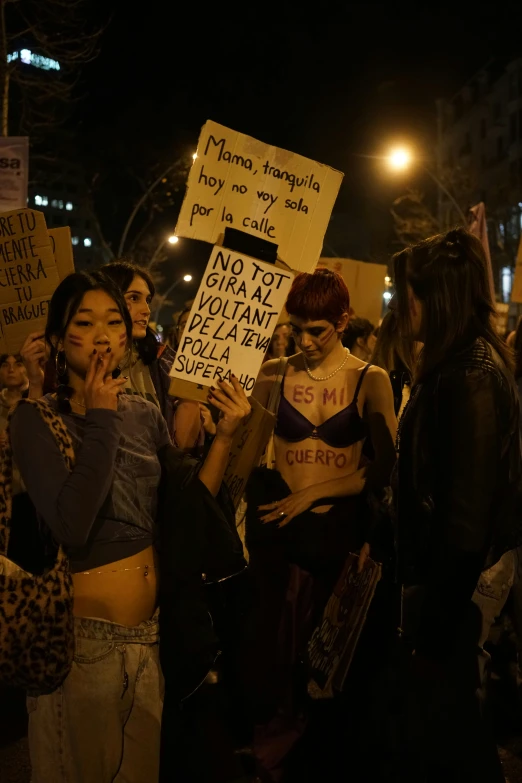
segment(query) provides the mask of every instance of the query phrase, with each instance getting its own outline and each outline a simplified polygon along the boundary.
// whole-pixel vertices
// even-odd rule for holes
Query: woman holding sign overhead
[[[276,418],[273,469],[258,469],[252,476],[248,487],[247,543],[250,554],[250,564],[257,583],[261,607],[254,636],[257,708],[261,720],[256,733],[255,752],[265,770],[274,773],[303,729],[302,719],[292,721],[292,710],[288,707],[296,661],[304,648],[349,553],[360,551],[360,569],[369,555],[371,534],[365,521],[369,518],[356,498],[369,489],[378,490],[388,485],[395,458],[396,419],[390,380],[384,371],[354,357],[341,341],[349,319],[350,299],[345,283],[337,273],[321,269],[312,274],[297,274],[286,302],[294,341],[301,353],[289,358],[270,361],[263,366],[253,395],[267,408],[271,396],[276,398]],[[370,436],[375,452],[375,460],[368,470],[362,467],[364,441]],[[292,614],[292,634],[289,627],[289,610]]]
[[[158,590],[169,595],[160,619],[166,643],[171,636],[165,679],[172,694],[172,666],[185,658],[181,681],[187,687],[191,670],[197,684],[208,668],[196,675],[195,658],[202,645],[194,645],[194,625],[179,627],[187,607],[197,617],[195,594],[203,572],[195,537],[189,536],[192,528],[215,536],[226,506],[219,500],[220,486],[233,434],[250,407],[236,378],[211,391],[211,403],[221,411],[215,438],[203,465],[172,447],[165,422],[157,406],[139,397],[123,394],[128,379],[118,372],[133,334],[130,313],[120,292],[104,275],[72,274],[58,286],[50,303],[46,337],[59,380],[58,390],[35,405],[22,401],[10,419],[10,436],[13,455],[50,545],[59,544],[68,555],[74,590],[74,658],[69,672],[65,665],[62,685],[50,693],[32,693],[28,700],[30,749],[34,783],[49,783],[54,780],[151,783],[158,780],[163,687],[158,648]],[[240,549],[226,563],[231,569],[242,561]],[[161,533],[161,585],[156,542]],[[161,470],[165,479],[158,509]],[[182,585],[183,605],[175,611]],[[56,440],[46,420],[52,419]],[[178,581],[173,576],[176,558]],[[64,607],[71,596],[63,595]]]

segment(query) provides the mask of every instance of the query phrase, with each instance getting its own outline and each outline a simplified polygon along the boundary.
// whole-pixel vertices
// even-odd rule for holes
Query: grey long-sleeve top
[[[121,395],[117,411],[91,409],[85,417],[74,414],[61,414],[72,440],[75,452],[75,468],[69,472],[52,434],[36,410],[30,405],[21,406],[11,419],[11,437],[14,459],[38,514],[51,531],[55,540],[64,546],[69,556],[73,572],[91,569],[129,557],[154,543],[158,487],[161,474],[157,453],[170,440],[164,419],[156,406],[139,398]],[[44,400],[56,410],[58,404],[49,394]]]

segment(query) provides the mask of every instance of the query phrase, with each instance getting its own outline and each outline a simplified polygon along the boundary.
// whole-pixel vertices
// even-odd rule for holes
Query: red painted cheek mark
[[[319,339],[319,341],[321,345],[325,345],[331,338],[335,331],[333,328],[331,330],[324,333],[323,334]]]
[[[73,345],[77,347],[82,347],[84,346],[84,342],[82,338],[78,335],[70,334],[68,337],[68,341]]]
[[[119,347],[124,347],[127,341],[127,336],[126,331],[119,336]]]

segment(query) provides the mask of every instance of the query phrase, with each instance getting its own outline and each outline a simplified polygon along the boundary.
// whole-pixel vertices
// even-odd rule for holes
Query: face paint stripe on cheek
[[[83,347],[84,343],[83,339],[79,336],[77,335],[69,334],[67,340],[73,345],[74,345],[78,347]]]
[[[126,331],[119,336],[119,347],[123,347],[126,343],[127,339],[127,336]]]
[[[335,331],[333,327],[329,330],[328,330],[319,337],[319,342],[322,344],[326,344],[331,338]]]

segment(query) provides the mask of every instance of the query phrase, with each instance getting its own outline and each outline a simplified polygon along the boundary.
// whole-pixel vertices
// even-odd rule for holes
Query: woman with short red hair
[[[263,366],[253,395],[266,407],[274,393],[279,395],[274,436],[274,460],[269,469],[255,470],[248,487],[247,539],[261,610],[256,620],[256,651],[257,707],[262,709],[264,725],[256,731],[255,751],[262,767],[276,779],[286,753],[300,734],[296,724],[286,715],[286,740],[269,719],[281,720],[282,697],[291,690],[292,668],[305,645],[350,552],[360,551],[360,569],[368,555],[370,534],[364,523],[368,518],[357,498],[371,485],[372,489],[388,486],[395,459],[396,422],[392,389],[386,372],[353,356],[341,341],[349,319],[350,295],[340,275],[321,268],[312,274],[297,274],[286,303],[294,340],[300,352],[291,358],[271,360]],[[369,469],[361,468],[365,438],[370,437],[376,456]],[[292,638],[288,637],[288,594],[292,591]]]

